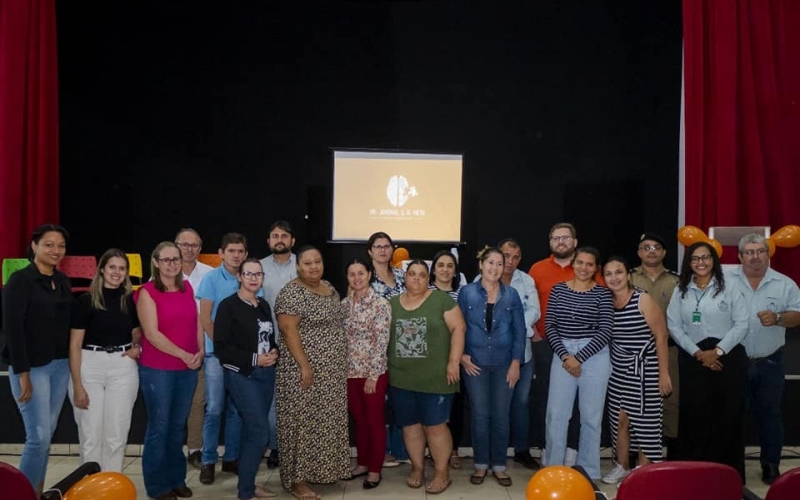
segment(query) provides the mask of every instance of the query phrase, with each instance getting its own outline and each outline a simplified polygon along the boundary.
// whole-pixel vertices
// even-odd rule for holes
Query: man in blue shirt
[[[222,471],[238,474],[238,459],[240,443],[241,419],[232,402],[226,395],[222,368],[214,353],[214,321],[220,301],[237,292],[239,285],[237,278],[239,267],[247,256],[247,245],[245,237],[238,233],[229,233],[223,236],[219,251],[223,265],[211,271],[204,277],[195,295],[200,301],[200,321],[205,331],[205,359],[203,369],[205,374],[206,394],[206,410],[203,431],[202,465],[199,479],[202,484],[212,484],[215,479],[215,466],[219,457],[217,452],[222,411],[227,402],[225,441],[225,453],[223,457]]]
[[[758,425],[761,448],[760,460],[762,468],[762,480],[769,485],[780,475],[779,466],[783,442],[783,424],[781,405],[785,382],[785,368],[784,349],[786,328],[800,325],[800,290],[792,279],[770,268],[769,248],[763,236],[753,233],[744,236],[739,243],[739,257],[742,267],[729,272],[726,280],[734,290],[742,294],[748,306],[748,332],[742,343],[749,358],[748,376],[750,405]]]

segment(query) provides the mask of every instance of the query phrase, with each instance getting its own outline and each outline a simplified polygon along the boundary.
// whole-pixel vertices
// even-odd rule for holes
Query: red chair
[[[28,479],[16,468],[4,462],[0,462],[0,485],[2,485],[2,498],[18,500],[37,500],[36,494]]]
[[[79,280],[91,282],[94,276],[97,266],[97,262],[95,256],[64,256],[58,267],[60,271],[67,275],[70,279],[72,283],[72,292],[84,292],[89,290],[88,284],[81,286],[76,286],[76,280]]]
[[[615,500],[741,500],[743,489],[742,481],[736,470],[729,466],[710,462],[663,462],[644,466],[635,470],[621,482]]]
[[[797,500],[800,496],[800,468],[795,468],[780,475],[772,484],[766,494],[765,500]]]

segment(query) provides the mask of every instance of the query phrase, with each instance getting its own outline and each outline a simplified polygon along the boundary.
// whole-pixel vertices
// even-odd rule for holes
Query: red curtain
[[[0,259],[10,257],[22,257],[31,231],[35,226],[47,222],[57,222],[59,202],[57,49],[55,0],[0,0]]]
[[[800,2],[792,0],[683,0],[683,9],[685,64],[685,117],[686,223],[706,229],[715,225],[733,226],[770,225],[774,231],[788,224],[800,224],[800,62]],[[800,247],[792,249],[778,248],[772,263],[773,267],[800,280]],[[733,249],[725,249],[724,261],[737,262],[732,258]]]

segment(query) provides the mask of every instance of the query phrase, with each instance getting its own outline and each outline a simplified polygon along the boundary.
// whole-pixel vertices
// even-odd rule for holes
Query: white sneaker
[[[616,465],[607,475],[602,478],[602,482],[608,484],[615,484],[621,481],[632,472],[623,468],[620,464],[616,464]]]
[[[577,460],[578,450],[571,448],[567,448],[565,455],[564,464],[565,466],[570,467],[574,466]]]

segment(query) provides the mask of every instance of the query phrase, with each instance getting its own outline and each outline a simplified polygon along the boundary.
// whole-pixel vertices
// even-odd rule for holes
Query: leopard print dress
[[[275,315],[286,314],[300,317],[299,330],[302,345],[313,371],[313,385],[308,389],[301,389],[299,367],[284,343],[279,344],[280,355],[276,382],[278,442],[280,453],[280,474],[282,485],[288,491],[295,483],[332,483],[350,477],[350,457],[347,404],[347,342],[344,327],[345,312],[338,294],[329,283],[323,282],[334,291],[330,296],[320,296],[297,282],[289,282],[278,294],[275,307]]]

